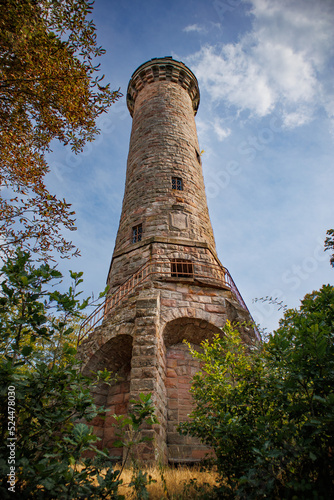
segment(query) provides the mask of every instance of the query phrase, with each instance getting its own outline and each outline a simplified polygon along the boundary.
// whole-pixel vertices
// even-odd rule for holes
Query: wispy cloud
[[[333,79],[328,69],[334,46],[333,30],[334,18],[334,3],[324,0],[316,2],[305,0],[252,0],[253,30],[247,33],[236,44],[207,45],[188,59],[200,81],[201,87],[209,91],[213,101],[220,102],[235,107],[239,112],[247,111],[253,116],[263,117],[278,108],[284,124],[288,129],[310,122],[319,108],[324,109],[329,117],[333,117],[334,98],[330,83]]]
[[[213,122],[212,126],[215,133],[217,137],[220,142],[227,138],[231,133],[231,131],[229,128],[225,128],[222,126],[221,119],[220,121],[217,117]]]
[[[206,32],[206,29],[204,27],[197,24],[191,24],[193,25],[189,25],[184,28],[183,31],[187,33],[192,32],[196,32],[201,33]]]

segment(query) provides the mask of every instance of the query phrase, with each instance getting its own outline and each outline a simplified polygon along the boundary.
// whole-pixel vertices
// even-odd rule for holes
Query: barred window
[[[132,229],[132,243],[140,242],[142,239],[142,224],[141,224],[134,226]]]
[[[172,189],[175,190],[179,190],[179,191],[183,190],[183,183],[182,178],[176,177],[172,177]]]
[[[193,278],[194,271],[193,270],[193,265],[192,261],[188,260],[178,259],[173,259],[171,262],[171,276],[181,278],[179,277],[189,278]]]

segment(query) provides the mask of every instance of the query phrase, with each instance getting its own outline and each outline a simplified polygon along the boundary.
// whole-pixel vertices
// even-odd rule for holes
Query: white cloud
[[[332,77],[329,71],[330,59],[334,46],[333,40],[334,4],[325,0],[314,2],[310,0],[252,0],[251,12],[253,19],[252,31],[244,35],[238,43],[212,46],[207,45],[188,59],[199,79],[201,86],[210,92],[213,101],[224,103],[235,107],[238,112],[247,111],[253,116],[263,117],[278,107],[281,111],[285,127],[295,127],[310,121],[319,107],[324,108],[330,117],[333,109],[333,98],[325,88],[329,88]]]
[[[216,134],[219,141],[222,141],[230,135],[231,131],[229,128],[223,128],[220,120],[216,118],[212,126],[215,133]]]
[[[192,24],[194,25],[189,25],[184,28],[183,31],[187,33],[190,32],[204,32],[206,31],[204,27],[199,26],[198,24]]]
[[[224,100],[235,106],[241,110],[248,109],[262,117],[271,109],[273,100],[272,93],[268,85],[265,77],[259,73],[259,69],[256,64],[252,64],[247,59],[247,54],[244,53],[240,46],[230,44],[225,46],[217,53],[216,49],[212,47],[205,47],[198,53],[194,57],[197,62],[195,73],[203,86],[208,90],[215,101]]]

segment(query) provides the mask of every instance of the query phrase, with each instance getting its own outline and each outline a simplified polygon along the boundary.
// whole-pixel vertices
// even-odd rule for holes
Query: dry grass
[[[147,472],[150,476],[158,482],[147,485],[150,500],[160,500],[164,499],[173,500],[192,500],[197,498],[201,498],[201,494],[197,494],[196,487],[191,485],[191,480],[195,480],[197,487],[207,484],[210,489],[216,484],[217,475],[213,472],[200,471],[200,469],[195,467],[180,467],[178,468],[168,467],[163,468],[161,472],[157,466],[144,468],[142,472]],[[131,480],[132,474],[132,469],[125,469],[122,474],[123,484],[119,489],[119,493],[124,495],[126,499],[136,498],[132,488],[128,486]],[[165,489],[163,483],[162,474],[165,482]]]

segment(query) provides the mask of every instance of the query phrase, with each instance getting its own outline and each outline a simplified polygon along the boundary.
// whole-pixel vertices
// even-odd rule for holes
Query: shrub
[[[192,354],[202,362],[202,371],[194,377],[192,392],[195,402],[191,421],[180,425],[181,432],[196,436],[214,449],[216,456],[215,461],[221,478],[220,495],[224,497],[247,499],[273,498],[326,499],[334,496],[334,470],[333,466],[334,430],[334,287],[328,285],[304,297],[299,310],[291,309],[286,312],[278,329],[261,345],[250,347],[243,344],[237,331],[229,323],[225,327],[221,336],[217,335],[212,343],[205,341],[201,353],[192,350]]]
[[[81,281],[81,274],[72,273],[74,284],[67,293],[61,293],[52,289],[53,281],[62,278],[59,272],[45,264],[36,269],[30,261],[29,254],[18,250],[15,259],[10,259],[2,268],[0,308],[1,354],[0,366],[1,388],[0,398],[1,420],[0,470],[3,478],[0,487],[0,498],[66,499],[79,498],[123,498],[116,493],[120,483],[119,472],[113,470],[108,455],[96,447],[97,438],[90,427],[79,420],[89,421],[104,410],[95,406],[90,391],[94,380],[81,375],[75,355],[76,351],[69,341],[73,335],[72,320],[79,317],[87,302],[78,300],[77,286]],[[95,383],[101,378],[106,381],[112,376],[107,372],[96,373]],[[94,458],[88,458],[87,452],[93,452]]]

